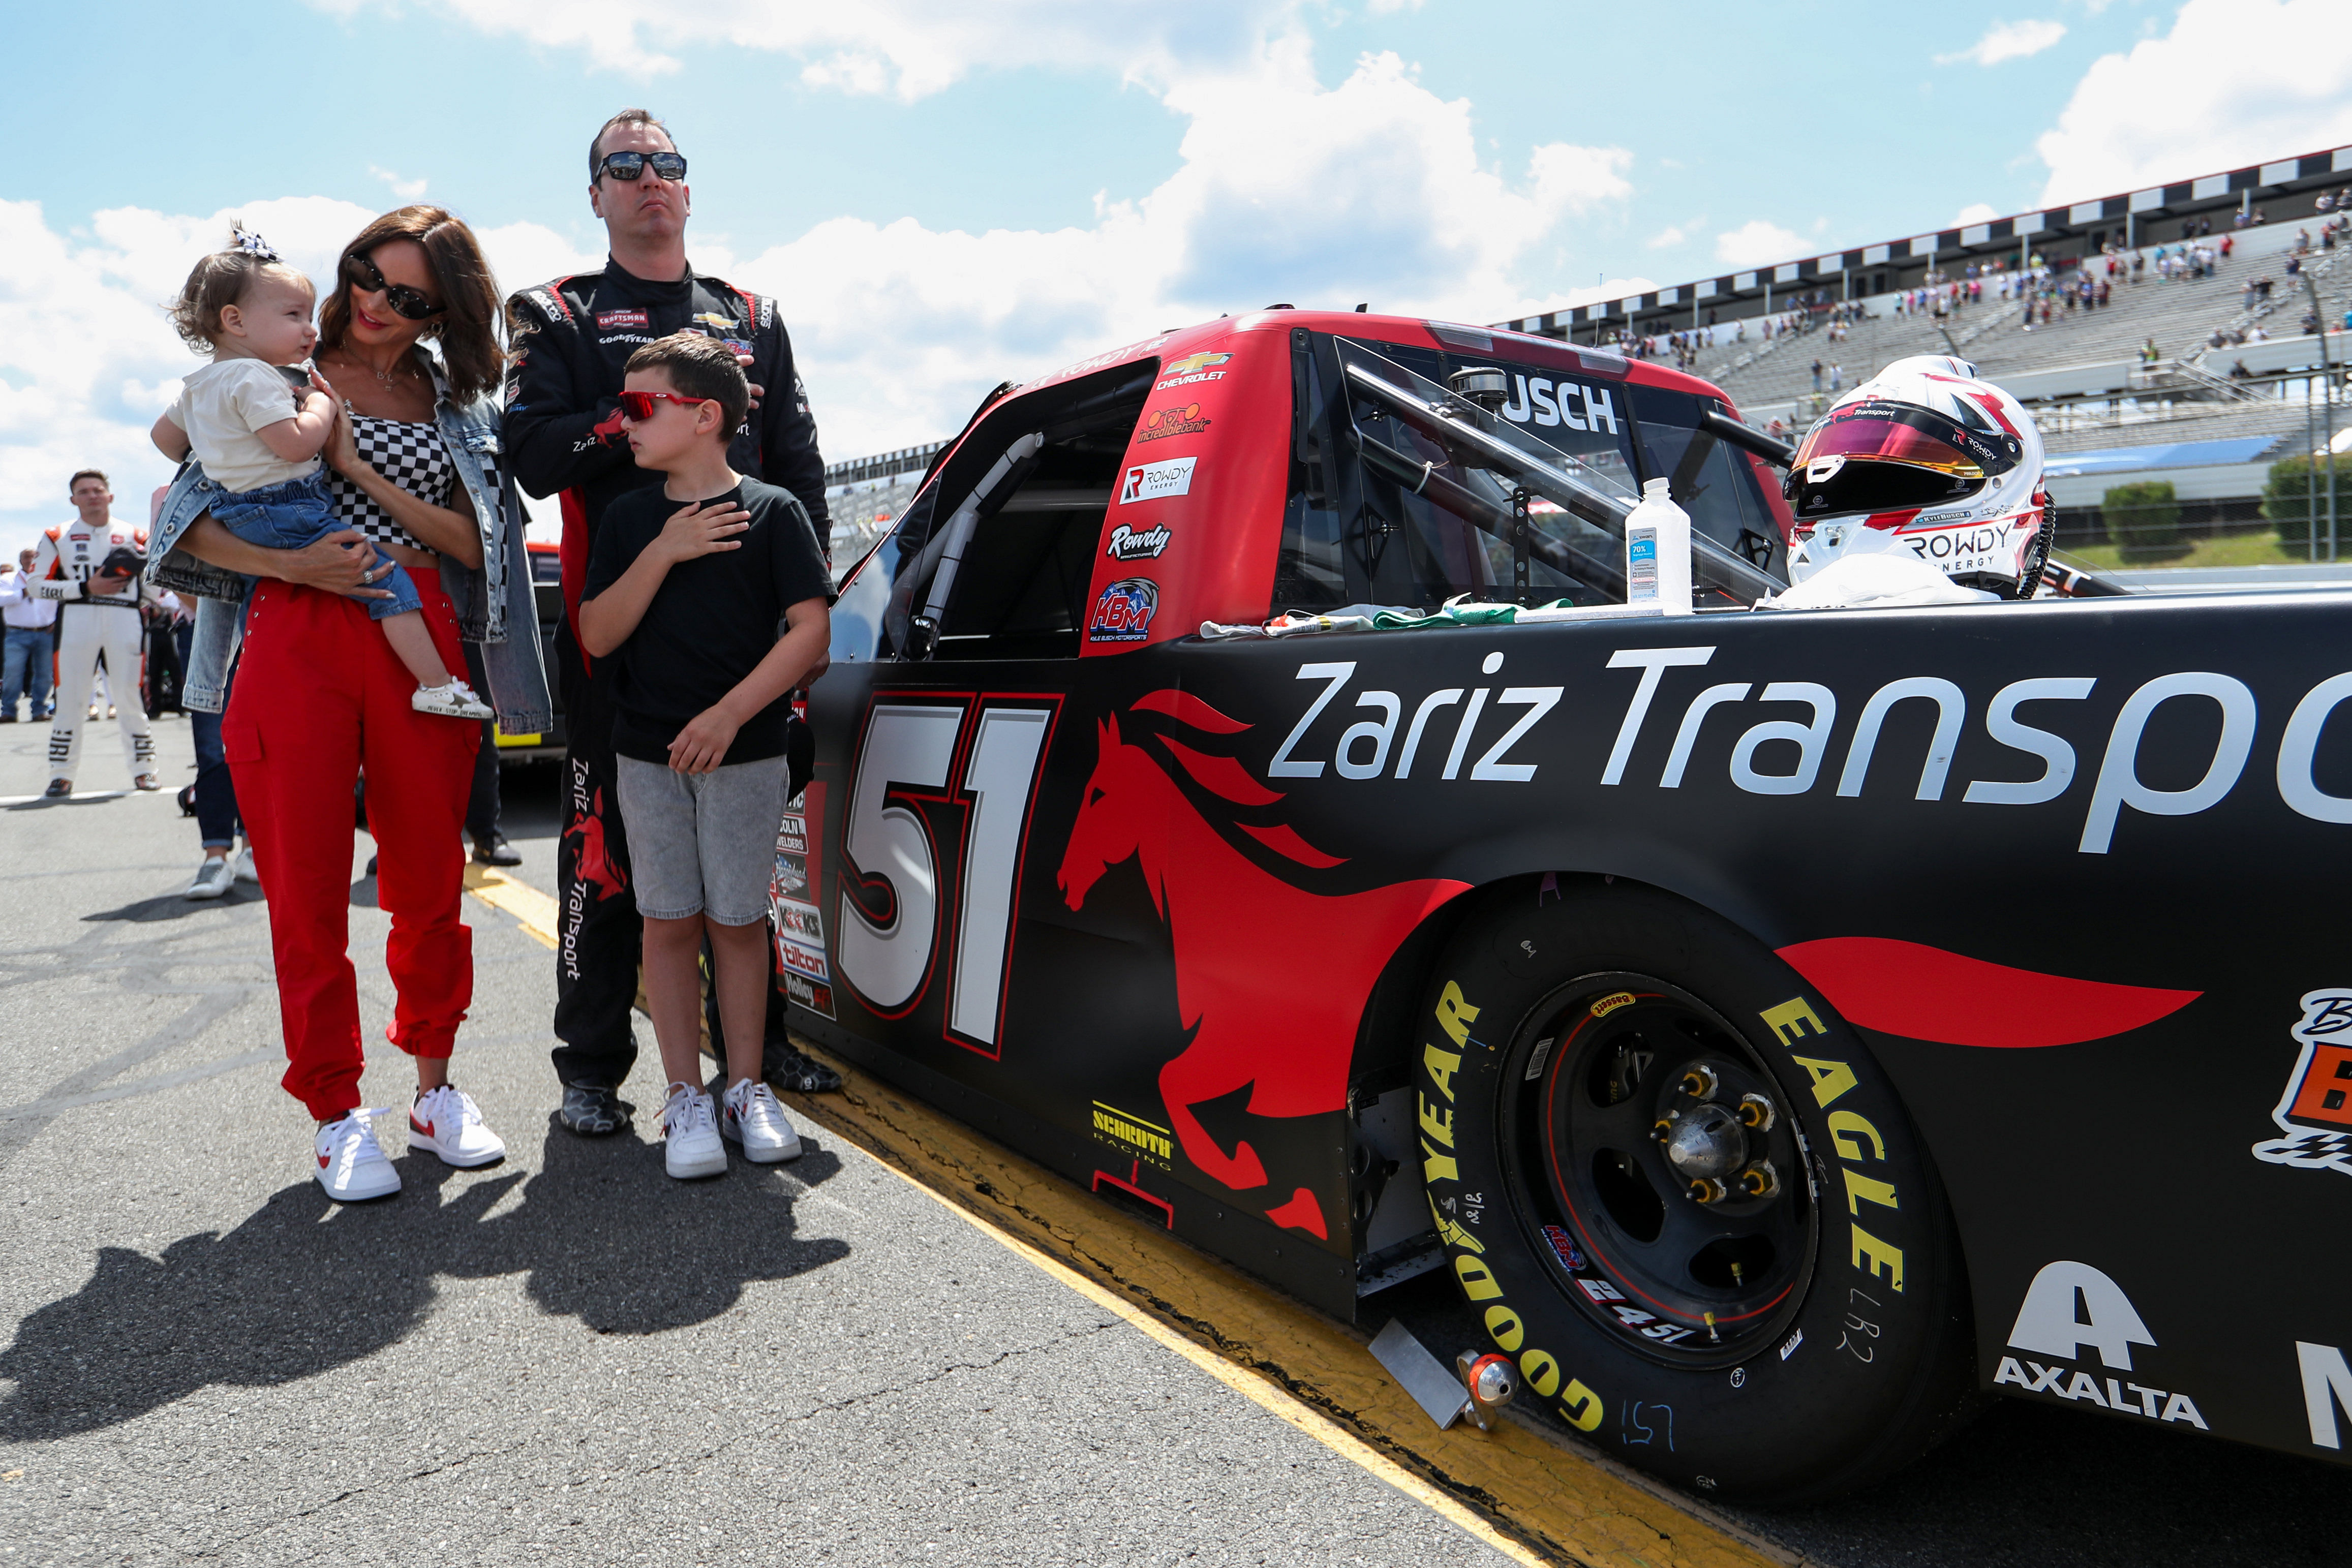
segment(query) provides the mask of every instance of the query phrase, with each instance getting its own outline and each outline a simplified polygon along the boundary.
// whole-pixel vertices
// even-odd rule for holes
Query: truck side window
[[[1078,655],[1093,561],[1139,402],[1117,429],[1044,446],[1030,472],[993,512],[981,518],[962,561],[944,615],[937,660],[1064,658]]]
[[[1669,478],[1672,497],[1691,517],[1693,528],[1762,568],[1785,575],[1785,549],[1777,522],[1761,494],[1754,465],[1747,456],[1697,428],[1701,410],[1711,407],[1728,414],[1718,402],[1673,389],[1631,384],[1624,387],[1635,414],[1647,471]]]

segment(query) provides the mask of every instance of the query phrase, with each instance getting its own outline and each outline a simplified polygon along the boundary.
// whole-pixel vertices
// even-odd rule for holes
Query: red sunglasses
[[[656,402],[667,402],[688,407],[696,407],[713,400],[690,398],[672,393],[660,393],[637,391],[625,391],[617,394],[620,413],[633,423],[643,423],[653,418]]]

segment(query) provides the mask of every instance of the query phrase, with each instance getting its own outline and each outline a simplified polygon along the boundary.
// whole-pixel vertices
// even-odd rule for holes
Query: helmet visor
[[[1932,471],[1956,480],[1979,481],[2008,472],[2021,459],[2023,447],[2018,437],[1995,430],[1979,430],[1917,404],[1873,398],[1832,410],[1807,433],[1796,455],[1791,472],[1801,472],[1816,460],[1827,458],[1895,464]]]

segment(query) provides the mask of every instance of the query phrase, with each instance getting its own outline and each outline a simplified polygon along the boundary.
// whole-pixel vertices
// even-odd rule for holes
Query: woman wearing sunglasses
[[[396,1193],[401,1180],[375,1140],[358,1090],[363,1064],[353,969],[347,955],[353,789],[364,767],[370,826],[379,846],[378,901],[393,918],[385,958],[398,997],[388,1039],[415,1060],[417,1081],[407,1142],[458,1167],[491,1164],[505,1152],[471,1098],[448,1082],[448,1059],[473,992],[470,932],[460,921],[463,820],[481,730],[415,712],[405,691],[414,685],[363,607],[394,560],[412,577],[436,647],[450,668],[463,668],[460,638],[479,643],[488,698],[509,731],[542,730],[551,721],[525,559],[520,499],[500,459],[500,297],[473,233],[444,210],[419,204],[376,218],[345,248],[320,317],[315,364],[343,399],[323,452],[342,533],[305,551],[270,550],[241,542],[202,510],[203,478],[175,484],[158,528],[159,554],[188,517],[178,548],[202,561],[262,580],[249,608],[223,741],[268,896],[289,1070],[283,1082],[317,1120],[312,1173],[331,1197],[345,1202]]]

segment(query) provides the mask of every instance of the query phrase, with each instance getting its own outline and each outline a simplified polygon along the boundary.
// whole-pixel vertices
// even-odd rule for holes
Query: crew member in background
[[[92,468],[75,473],[68,488],[79,515],[72,523],[45,530],[33,570],[36,593],[58,602],[58,674],[48,752],[50,777],[45,798],[70,797],[97,661],[103,652],[110,675],[109,685],[133,784],[143,792],[161,789],[153,743],[140,695],[144,634],[139,604],[145,589],[139,577],[144,557],[146,532],[111,518],[112,496],[107,476]]]
[[[54,627],[58,604],[33,592],[31,574],[37,552],[26,548],[13,568],[0,568],[0,623],[5,623],[5,674],[0,674],[0,723],[17,723],[19,696],[30,697],[30,718],[37,722],[50,717],[49,696],[55,651]]]
[[[562,901],[552,1060],[564,1091],[559,1120],[575,1134],[615,1133],[625,1121],[616,1093],[636,1056],[631,1019],[643,930],[630,885],[625,836],[614,797],[613,666],[583,655],[576,622],[591,543],[606,507],[618,496],[664,479],[634,465],[617,412],[627,361],[637,348],[680,330],[703,332],[734,349],[751,385],[752,413],[728,446],[731,468],[792,492],[803,504],[828,566],[830,527],[816,429],[774,301],[693,271],[683,240],[690,206],[686,162],[661,122],[646,110],[630,108],[612,116],[591,141],[589,204],[606,227],[610,255],[605,267],[519,293],[509,302],[517,331],[507,386],[506,443],[520,486],[536,497],[562,493],[562,579],[566,612],[558,632],[558,674],[567,726],[565,827],[558,847]],[[766,1077],[803,1091],[838,1086],[830,1071],[793,1051],[772,1028]]]

